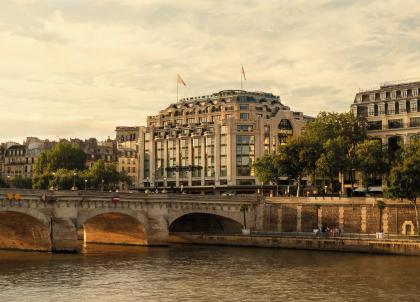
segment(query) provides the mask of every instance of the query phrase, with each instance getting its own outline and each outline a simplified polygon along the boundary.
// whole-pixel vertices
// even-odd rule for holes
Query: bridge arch
[[[109,209],[107,210],[103,210],[91,211],[81,216],[78,222],[78,227],[79,239],[82,239],[86,243],[114,244],[125,245],[148,245],[148,238],[143,216],[135,212],[128,209]]]
[[[243,227],[242,222],[235,218],[223,215],[206,212],[190,212],[175,216],[171,221],[169,225],[169,233],[184,232],[218,232],[235,233],[239,233]]]
[[[52,247],[49,221],[43,213],[29,209],[21,209],[17,208],[12,210],[0,210],[0,249],[13,249],[39,251],[51,251]]]

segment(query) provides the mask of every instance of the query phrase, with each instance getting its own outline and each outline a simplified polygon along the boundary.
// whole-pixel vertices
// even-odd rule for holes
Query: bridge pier
[[[52,244],[52,249],[51,247],[52,252],[80,252],[80,245],[78,241],[77,234],[77,230],[75,225],[71,219],[61,218],[51,218],[50,231],[51,240]]]

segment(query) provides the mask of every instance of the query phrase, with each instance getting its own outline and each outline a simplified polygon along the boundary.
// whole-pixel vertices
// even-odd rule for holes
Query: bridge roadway
[[[75,191],[52,191],[9,189],[0,189],[0,248],[35,250],[59,252],[77,252],[80,246],[79,239],[88,242],[118,244],[147,245],[168,245],[171,232],[204,231],[240,232],[243,227],[243,213],[241,209],[242,204],[248,206],[246,213],[247,226],[255,230],[262,230],[261,205],[259,197],[254,195],[234,196],[193,195],[179,194],[157,194]]]

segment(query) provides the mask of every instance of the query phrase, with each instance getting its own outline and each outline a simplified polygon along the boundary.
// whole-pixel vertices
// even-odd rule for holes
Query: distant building
[[[412,141],[420,140],[420,82],[412,82],[410,83],[386,84],[381,85],[379,89],[362,91],[356,94],[354,102],[351,106],[353,113],[358,116],[366,117],[368,121],[368,135],[380,138],[384,144],[389,144],[391,148],[396,148],[399,143],[408,143]]]
[[[109,164],[116,163],[117,161],[116,149],[116,145],[115,141],[108,138],[107,140],[100,142],[95,138],[90,138],[86,140],[76,139],[69,139],[70,143],[79,145],[81,149],[85,152],[86,156],[86,165],[89,169],[95,162],[99,160],[104,160],[105,164]]]
[[[182,99],[177,103],[171,104],[157,115],[147,117],[147,126],[139,128],[138,147],[139,168],[138,175],[138,187],[162,188],[163,187],[187,190],[192,193],[207,193],[235,191],[240,192],[255,192],[262,186],[255,177],[252,165],[258,157],[273,151],[280,145],[286,143],[289,137],[299,135],[306,121],[311,118],[305,116],[300,112],[295,112],[281,102],[280,97],[264,92],[251,92],[239,90],[227,90],[209,95]]]
[[[130,177],[132,181],[133,187],[139,187],[139,178],[138,180],[139,172],[138,145],[137,141],[139,136],[139,131],[140,127],[134,127],[118,126],[115,131],[116,131],[117,152],[118,162],[118,172],[124,172]],[[126,189],[123,184],[121,183],[122,189]]]

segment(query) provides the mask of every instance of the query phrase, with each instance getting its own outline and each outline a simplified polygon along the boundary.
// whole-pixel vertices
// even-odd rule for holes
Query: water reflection
[[[420,258],[415,257],[391,256],[267,249],[217,247],[180,245],[167,248],[125,247],[120,246],[88,245],[84,254],[53,254],[0,251],[0,301],[77,301],[243,301],[265,301],[269,300],[286,301],[380,301],[417,300],[420,290],[416,287],[419,282]]]

